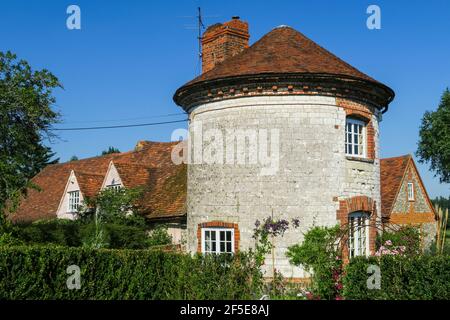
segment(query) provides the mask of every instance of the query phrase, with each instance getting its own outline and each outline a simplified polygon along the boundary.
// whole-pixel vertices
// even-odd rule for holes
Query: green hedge
[[[260,271],[254,265],[251,258],[243,253],[234,257],[220,256],[210,256],[206,257],[146,250],[128,250],[92,249],[61,247],[44,247],[0,247],[0,299],[253,299],[259,297],[262,281]],[[66,272],[69,265],[78,265],[81,270],[81,290],[68,290],[66,283],[69,276]]]
[[[79,221],[74,221],[62,219],[54,219],[52,220],[37,221],[32,223],[22,223],[9,227],[12,236],[23,243],[29,245],[53,245],[73,247],[80,247],[85,243],[94,235],[96,227],[94,222],[83,223]],[[105,241],[109,249],[146,249],[153,245],[163,245],[171,243],[171,239],[165,228],[160,228],[149,236],[145,225],[131,225],[115,223],[105,223],[101,225],[104,232]]]
[[[344,297],[347,299],[361,299],[365,300],[370,299],[404,300],[409,299],[450,299],[450,256],[428,256],[404,257],[384,256],[380,259],[375,257],[365,258],[355,258],[347,265],[345,275],[343,280],[344,288]],[[380,267],[381,275],[381,289],[375,289],[369,290],[367,287],[367,280],[370,275],[366,272],[369,265],[376,265]]]

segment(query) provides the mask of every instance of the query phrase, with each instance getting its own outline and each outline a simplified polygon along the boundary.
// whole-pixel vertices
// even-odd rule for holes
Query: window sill
[[[364,158],[350,156],[346,156],[346,159],[352,161],[357,161],[362,162],[369,163],[373,164],[374,163],[374,159]]]

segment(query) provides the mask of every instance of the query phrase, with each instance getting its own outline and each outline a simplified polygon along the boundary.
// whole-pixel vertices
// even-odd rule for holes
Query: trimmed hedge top
[[[262,281],[261,273],[248,256],[243,254],[232,256],[193,256],[182,254],[145,250],[119,250],[52,247],[0,247],[0,299],[152,299],[254,299],[259,297]],[[73,264],[80,268],[81,288],[69,290],[66,282],[73,273],[67,273],[67,268]]]
[[[380,258],[371,257],[367,258],[360,257],[353,259],[345,269],[346,273],[343,281],[344,285],[344,295],[346,299],[361,299],[365,300],[372,299],[401,300],[414,299],[414,300],[437,299],[450,299],[450,256],[422,256],[410,257],[384,256]],[[367,285],[367,281],[370,275],[368,268],[371,264],[380,267],[381,285],[381,289],[369,289]]]

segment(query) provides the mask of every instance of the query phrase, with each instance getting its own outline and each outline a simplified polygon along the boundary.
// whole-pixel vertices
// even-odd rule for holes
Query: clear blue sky
[[[156,116],[182,113],[172,100],[172,95],[178,87],[194,77],[198,71],[196,30],[188,28],[195,25],[196,8],[201,5],[207,25],[228,20],[234,14],[249,22],[252,43],[278,25],[285,24],[295,28],[357,68],[394,89],[397,95],[381,124],[381,150],[383,158],[416,152],[418,129],[424,110],[435,110],[443,90],[450,85],[450,18],[450,1],[443,0],[427,1],[321,1],[299,0],[285,1],[243,0],[115,1],[56,0],[52,1],[0,0],[0,51],[11,50],[37,68],[47,68],[59,77],[65,88],[56,92],[57,108],[62,114],[62,122],[58,127],[112,125],[183,119],[183,115],[164,117]],[[81,158],[97,155],[109,146],[114,146],[123,151],[132,149],[137,140],[169,141],[171,132],[184,124],[173,124],[154,127],[72,132],[61,132],[60,139],[51,145],[63,162],[74,154]],[[450,186],[440,184],[424,164],[418,167],[431,196],[449,196]],[[81,7],[82,30],[67,30],[66,25],[66,8],[73,3]],[[367,30],[366,25],[366,9],[372,3],[381,7],[382,30]]]

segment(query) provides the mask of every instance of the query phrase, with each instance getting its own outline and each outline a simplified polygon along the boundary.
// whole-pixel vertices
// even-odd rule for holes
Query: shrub
[[[74,221],[61,219],[54,219],[52,220],[47,220],[37,221],[33,223],[24,223],[16,225],[15,224],[14,231],[15,236],[27,244],[52,244],[66,246],[80,246],[81,243],[78,224]]]
[[[342,262],[339,249],[336,243],[340,230],[339,225],[331,228],[325,227],[315,227],[308,231],[304,236],[304,241],[300,244],[295,245],[288,248],[287,256],[290,258],[290,262],[297,266],[302,266],[308,271],[313,272],[312,279],[312,292],[314,297],[318,298],[329,299],[340,298],[342,287],[341,280]]]
[[[167,229],[165,226],[160,225],[153,229],[148,238],[148,245],[151,246],[167,245],[172,244],[172,237],[168,234]]]
[[[9,244],[18,245],[22,243],[30,245],[41,245],[52,244],[61,246],[78,247],[82,246],[92,247],[91,244],[99,242],[92,238],[97,235],[95,222],[90,220],[76,221],[57,219],[28,223],[24,223],[16,225],[8,229],[9,232],[3,232],[1,237],[0,244],[7,244],[7,238]],[[103,247],[115,249],[144,249],[154,245],[171,244],[171,239],[166,230],[161,227],[157,228],[158,232],[148,237],[146,228],[139,223],[131,222],[130,221],[121,223],[107,223],[101,224]]]
[[[385,230],[382,234],[377,236],[376,244],[378,250],[387,243],[385,242],[391,243],[390,247],[391,246],[398,247],[404,247],[405,251],[401,254],[408,256],[414,256],[420,254],[420,234],[418,229],[414,227],[408,226],[403,226],[395,230]]]
[[[243,253],[232,256],[224,255],[196,256],[147,250],[120,250],[75,248],[48,246],[32,247],[0,247],[0,299],[199,299],[253,299],[259,297],[262,284],[261,274],[251,255]],[[68,290],[66,283],[69,276],[66,272],[67,266],[78,265],[81,271],[81,288],[77,290]]]
[[[359,257],[352,259],[345,269],[345,275],[343,279],[344,289],[344,297],[347,299],[386,299],[390,300],[405,299],[450,299],[450,260],[448,256],[430,256],[425,256],[406,257],[394,256],[382,256],[381,258],[371,257],[367,258],[363,257]],[[381,275],[381,287],[379,290],[375,289],[368,289],[367,282],[370,275],[366,269],[371,265],[375,265],[380,267]]]

